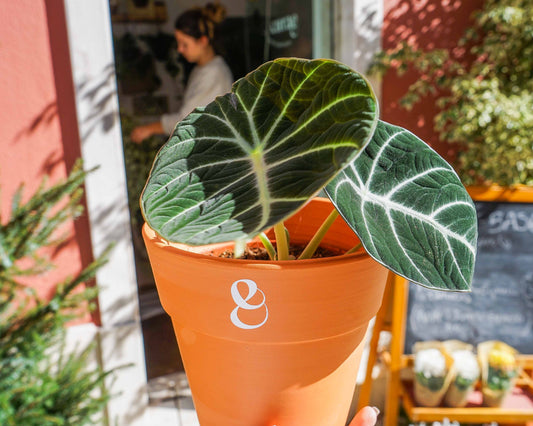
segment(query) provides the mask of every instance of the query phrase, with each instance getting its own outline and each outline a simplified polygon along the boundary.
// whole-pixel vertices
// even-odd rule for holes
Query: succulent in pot
[[[170,138],[157,155],[141,198],[141,206],[145,222],[145,238],[163,305],[168,311],[173,309],[163,300],[161,282],[171,277],[158,279],[154,254],[165,249],[179,256],[188,251],[193,252],[189,262],[200,262],[202,266],[195,270],[197,280],[217,262],[225,267],[241,264],[243,269],[233,278],[225,278],[226,292],[244,315],[261,307],[268,321],[259,328],[231,334],[227,341],[247,341],[246,351],[254,344],[272,339],[260,333],[276,322],[273,297],[283,291],[280,284],[266,292],[266,281],[279,280],[277,275],[258,283],[254,275],[261,267],[275,275],[279,269],[287,268],[294,281],[306,281],[301,275],[307,264],[314,274],[329,267],[326,259],[309,260],[331,226],[350,244],[362,243],[370,262],[427,287],[468,291],[472,277],[476,251],[477,223],[474,204],[451,166],[426,144],[410,132],[379,120],[377,101],[370,85],[362,75],[337,61],[282,58],[264,64],[234,84],[231,92],[194,111],[178,124]],[[332,421],[322,417],[307,423],[308,419],[283,417],[289,400],[302,401],[288,389],[312,386],[301,378],[277,384],[266,399],[259,398],[259,419],[234,420],[229,413],[227,422],[213,420],[212,424],[260,424],[266,420],[279,424],[344,424],[345,419]],[[323,189],[331,201],[330,212],[301,255],[301,261],[289,260],[289,248],[292,239],[301,240],[296,229],[307,221],[302,211],[310,211],[317,195]],[[349,296],[341,296],[328,278],[325,283],[303,287],[304,293],[314,287],[323,294],[310,304],[302,300],[292,303],[291,296],[281,296],[292,309],[307,304],[314,312],[294,321],[304,329],[308,319],[322,318],[319,306],[328,293],[334,292],[333,305],[348,297],[352,304],[339,310],[351,319],[350,309],[372,283],[360,283],[362,290]],[[273,261],[252,262],[236,259],[209,260],[205,246],[234,242],[235,258],[242,254],[246,245],[257,237],[265,245]],[[212,333],[173,319],[180,350]],[[177,282],[168,285],[164,293],[175,293],[184,298],[192,294],[196,285],[180,276],[187,267],[187,261],[174,272]],[[199,412],[214,412],[217,404],[204,395],[194,400]],[[332,374],[356,350],[355,345],[323,375]],[[347,254],[341,262],[360,262],[362,254]],[[356,288],[350,277],[344,276],[339,288]],[[379,291],[367,315],[377,312],[381,295]],[[330,334],[337,339],[348,334],[335,328]],[[300,342],[323,341],[306,334]],[[221,291],[218,283],[210,283],[213,292]],[[212,374],[227,368],[229,361]],[[219,296],[211,307],[223,302]],[[180,309],[191,312],[190,304]],[[273,362],[282,371],[277,357]],[[204,298],[209,289],[199,291]],[[188,360],[183,359],[188,376]],[[229,314],[224,320],[231,326]],[[288,393],[292,395],[276,405]],[[265,383],[256,387],[270,388]]]

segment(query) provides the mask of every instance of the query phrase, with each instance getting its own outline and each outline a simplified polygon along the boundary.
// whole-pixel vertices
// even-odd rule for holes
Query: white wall
[[[334,22],[334,58],[348,65],[355,70],[366,75],[369,66],[373,56],[381,47],[381,32],[383,21],[383,0],[335,0]],[[372,86],[379,98],[381,85],[377,79],[369,78]]]
[[[99,305],[102,326],[95,332],[100,342],[102,364],[105,370],[132,364],[127,368],[118,370],[113,382],[107,382],[112,394],[117,393],[108,406],[108,413],[112,424],[132,426],[147,424],[142,420],[148,401],[147,395],[144,350],[140,322],[126,186],[121,132],[119,119],[108,0],[64,0],[68,33],[82,155],[85,169],[98,168],[86,178],[86,194],[94,256],[98,257],[111,242],[115,245],[108,262],[97,273],[96,278],[99,289]],[[80,333],[84,333],[87,329],[79,327]]]

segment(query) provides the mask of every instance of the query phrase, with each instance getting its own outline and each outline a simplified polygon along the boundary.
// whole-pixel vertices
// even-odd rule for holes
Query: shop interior
[[[174,23],[177,16],[189,8],[203,6],[205,2],[190,0],[110,0],[110,5],[116,69],[132,231],[134,244],[139,300],[145,350],[147,375],[149,379],[184,370],[170,319],[161,307],[140,231],[143,220],[137,203],[155,154],[167,139],[165,135],[153,136],[139,144],[132,143],[129,135],[135,126],[158,120],[161,114],[175,111],[179,108],[187,81],[193,66],[178,54],[174,31]],[[331,43],[328,37],[330,2],[320,4],[320,13],[316,12],[318,2],[310,0],[224,0],[227,16],[217,29],[217,53],[224,57],[233,74],[234,80],[241,78],[264,62],[279,57],[293,56],[307,58],[327,56]]]

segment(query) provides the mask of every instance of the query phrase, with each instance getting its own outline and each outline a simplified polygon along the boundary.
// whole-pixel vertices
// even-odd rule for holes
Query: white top
[[[172,133],[176,124],[184,118],[193,110],[198,107],[207,105],[217,97],[231,91],[231,87],[233,82],[233,77],[231,71],[225,61],[221,56],[215,56],[211,61],[204,65],[194,67],[190,75],[184,94],[182,106],[177,113],[163,114],[160,120],[164,131],[168,134]]]

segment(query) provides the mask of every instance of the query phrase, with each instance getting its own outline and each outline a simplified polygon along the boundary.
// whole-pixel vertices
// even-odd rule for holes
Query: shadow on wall
[[[20,130],[15,136],[12,142],[14,144],[19,143],[23,143],[25,139],[45,128],[52,126],[59,117],[57,102],[54,100],[46,105],[40,113],[30,121],[28,125]],[[51,175],[55,168],[63,164],[64,160],[63,156],[61,152],[56,151],[49,154],[43,161],[43,163],[40,169],[36,171],[35,178],[39,178],[43,175]]]
[[[378,49],[381,41],[381,34],[382,16],[378,11],[375,4],[365,4],[362,9],[361,13],[356,13],[356,24],[358,29],[356,32],[356,51],[354,52],[356,63],[360,64],[366,68],[371,62],[375,50]],[[360,71],[364,74],[366,74],[367,70],[361,68]]]
[[[466,28],[472,23],[471,16],[474,11],[481,8],[484,0],[390,0],[386,6],[382,34],[382,45],[384,50],[393,49],[403,42],[427,50],[438,48],[449,49],[454,57],[464,57],[465,51],[457,45]],[[421,76],[410,70],[398,78],[394,71],[389,73],[383,78],[382,115],[383,119],[394,123],[398,123],[414,132],[422,139],[427,141],[442,155],[448,157],[452,154],[450,147],[440,142],[438,136],[433,129],[433,119],[438,111],[435,100],[439,97],[439,93],[427,97],[410,111],[404,110],[397,101],[406,93],[408,87]]]
[[[395,5],[386,11],[383,30],[383,48],[391,48],[400,42],[406,41],[411,44],[429,49],[438,48],[453,48],[457,45],[457,41],[462,35],[462,30],[470,21],[471,13],[483,4],[482,0],[401,0],[388,2]]]
[[[112,63],[105,67],[97,80],[85,81],[76,88],[79,96],[85,101],[85,105],[89,105],[88,112],[79,127],[79,133],[77,127],[77,117],[71,115],[71,111],[64,111],[68,101],[62,100],[59,88],[57,99],[46,105],[41,112],[31,119],[26,127],[20,130],[14,138],[13,143],[20,143],[33,134],[55,124],[57,119],[59,123],[64,151],[54,151],[43,160],[40,170],[36,171],[36,176],[51,175],[54,169],[65,164],[69,171],[71,167],[71,161],[81,157],[80,141],[86,140],[94,132],[108,133],[119,124],[119,115],[115,105],[115,70]],[[110,241],[119,241],[124,237],[123,232],[106,218],[114,218],[113,212],[121,211],[128,206],[115,204],[105,206],[96,213],[95,221],[103,222]],[[86,241],[90,241],[89,232],[83,228],[88,227],[88,223],[82,224],[75,221],[76,234],[82,233]],[[88,255],[83,263],[86,264],[92,260]],[[82,244],[83,239],[78,238],[78,243]],[[75,118],[74,122],[68,120]],[[85,220],[82,216],[81,223]]]
[[[39,162],[31,172],[35,176],[27,176],[31,180],[39,179],[44,175],[53,175],[65,168],[67,172],[71,170],[77,159],[81,158],[81,140],[97,130],[106,134],[117,124],[119,119],[116,107],[111,104],[115,95],[115,80],[114,67],[111,62],[100,71],[97,77],[74,88],[64,6],[61,1],[52,0],[44,2],[48,32],[53,81],[55,88],[53,96],[35,116],[27,118],[27,122],[18,132],[10,142],[12,144],[22,144],[31,137],[41,144],[55,147],[44,151],[41,159],[35,154]],[[74,241],[80,256],[82,267],[89,265],[93,260],[90,230],[87,214],[74,221],[74,232],[62,246],[69,245]],[[89,105],[90,110],[79,128],[76,104],[76,92],[85,99],[85,105]],[[109,230],[115,230],[114,224],[108,224]],[[81,201],[86,210],[86,200]],[[111,206],[118,209],[125,206]],[[50,137],[57,139],[51,141]],[[124,235],[119,235],[121,240]]]
[[[91,105],[91,112],[86,116],[83,125],[83,133],[77,137],[76,141],[84,140],[90,136],[97,129],[107,134],[119,121],[119,116],[115,107],[115,68],[111,63],[102,70],[101,78],[96,81],[87,81],[79,85],[76,89],[83,99]],[[37,132],[43,128],[51,126],[58,119],[62,130],[69,126],[65,121],[66,115],[60,108],[61,101],[57,99],[48,104],[23,128],[16,134],[13,143],[19,143],[32,134]],[[38,174],[50,174],[53,169],[68,159],[62,157],[60,153],[57,152],[46,158]],[[63,144],[70,147],[75,144],[75,140],[63,138]],[[73,130],[68,130],[66,134],[72,134]]]
[[[106,133],[112,130],[119,122],[119,115],[116,106],[116,95],[115,68],[113,64],[109,64],[102,70],[101,79],[94,81],[86,81],[77,86],[77,91],[90,106],[91,113],[85,116],[85,120],[83,124],[83,132],[81,136],[82,140],[86,139],[99,127],[101,127],[101,131]]]

